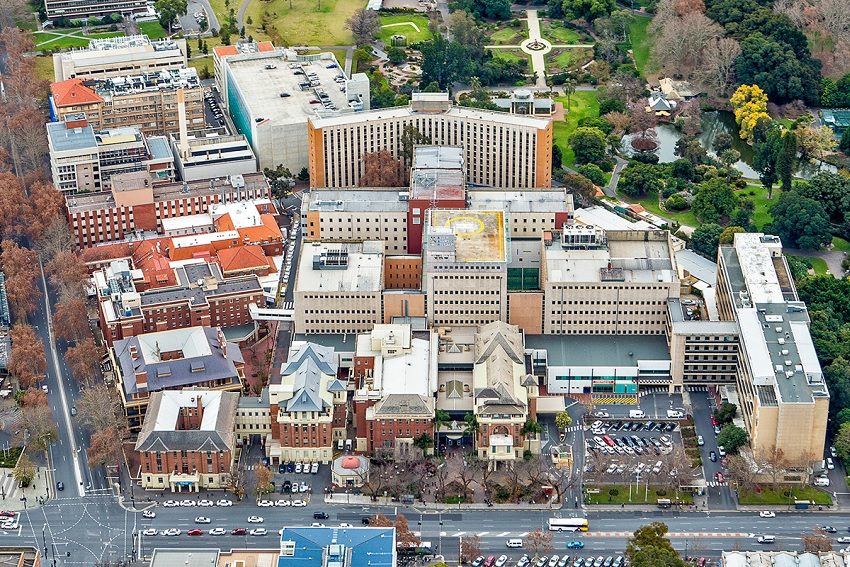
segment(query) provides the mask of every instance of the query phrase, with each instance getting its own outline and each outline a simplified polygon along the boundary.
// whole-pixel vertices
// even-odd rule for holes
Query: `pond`
[[[715,138],[720,132],[725,132],[731,135],[733,140],[733,148],[741,153],[741,159],[733,166],[749,179],[758,179],[758,173],[752,168],[753,152],[752,147],[739,137],[737,125],[731,112],[715,111],[701,113],[701,131],[698,138],[702,146],[707,149],[709,154],[715,156],[712,145]],[[682,134],[673,126],[669,124],[662,124],[656,128],[658,147],[655,151],[661,163],[670,163],[680,158],[675,155],[675,146]],[[799,164],[795,176],[807,179],[822,171],[836,171],[835,167],[824,163],[820,167],[811,163],[805,162]],[[629,143],[631,136],[627,136],[623,144],[624,152],[632,155],[633,151]]]

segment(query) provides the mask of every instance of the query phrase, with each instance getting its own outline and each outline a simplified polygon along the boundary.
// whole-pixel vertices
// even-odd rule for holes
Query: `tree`
[[[350,30],[354,37],[357,46],[362,47],[370,44],[378,30],[380,25],[377,11],[359,8],[345,21],[345,28]]]
[[[50,407],[46,405],[39,406],[28,406],[22,407],[19,413],[18,425],[20,428],[21,435],[25,440],[27,446],[40,451],[46,450],[49,445],[57,438],[58,431],[52,411]]]
[[[188,9],[187,0],[157,0],[154,5],[156,11],[159,15],[159,21],[162,26],[170,31],[172,23],[181,15],[185,15]]]
[[[702,67],[698,70],[698,74],[702,81],[719,96],[723,97],[727,96],[730,86],[734,83],[735,75],[735,63],[741,52],[741,47],[735,39],[730,37],[720,37],[709,41],[705,48],[702,58]]]
[[[652,112],[647,112],[645,108],[640,104],[634,104],[630,110],[630,131],[638,135],[640,140],[653,139],[656,135],[655,129],[658,123],[657,116]],[[653,149],[654,145],[637,148],[642,150]]]
[[[846,128],[842,135],[838,146],[841,151],[846,154],[850,154],[850,128]]]
[[[782,135],[780,147],[777,155],[776,168],[777,175],[783,191],[790,191],[793,174],[796,168],[797,152],[797,142],[795,133],[792,131],[787,131]],[[771,198],[772,189],[768,197]]]
[[[28,388],[43,378],[47,368],[44,347],[42,343],[31,326],[23,324],[16,324],[11,328],[10,335],[12,343],[10,358],[8,364],[8,370],[18,381],[21,388]]]
[[[604,133],[600,130],[596,128],[586,127],[579,127],[575,131],[570,139],[570,145],[574,152],[575,156],[575,162],[581,164],[601,161],[605,156],[605,152],[607,145]]]
[[[431,138],[420,132],[414,124],[408,124],[404,126],[400,139],[401,149],[401,156],[404,166],[409,166],[412,162],[414,149],[416,145],[427,144],[431,144]]]
[[[397,47],[391,47],[386,50],[388,60],[390,63],[395,65],[399,65],[403,63],[407,60],[407,56],[405,50],[401,48]]]
[[[21,407],[29,407],[48,406],[48,401],[47,395],[43,390],[33,387],[29,387],[25,392],[21,399]]]
[[[480,536],[473,534],[461,536],[460,549],[460,559],[461,563],[469,564],[481,555],[481,543]]]
[[[753,168],[758,172],[760,181],[768,190],[768,199],[772,198],[772,191],[774,183],[777,181],[777,166],[782,146],[781,133],[778,127],[772,126],[769,131],[766,138],[762,141],[756,141],[753,146]]]
[[[735,118],[740,130],[740,137],[752,144],[753,138],[753,132],[759,120],[769,118],[767,111],[767,106],[768,98],[764,91],[756,84],[751,85],[743,84],[736,89],[730,99],[734,112]]]
[[[681,559],[666,536],[668,529],[667,525],[661,522],[653,522],[637,529],[634,533],[633,537],[629,539],[626,550],[626,556],[630,565],[634,567],[686,567],[687,563]]]
[[[703,67],[703,60],[707,47],[723,35],[723,30],[718,24],[707,17],[700,11],[693,11],[680,16],[666,17],[670,14],[660,13],[653,21],[652,27],[655,37],[652,48],[653,60],[657,66],[668,73],[688,75],[692,70]]]
[[[576,83],[574,79],[568,78],[564,83],[562,87],[567,98],[567,112],[571,112],[571,98],[574,93],[576,89]]]
[[[571,426],[573,421],[571,417],[567,411],[562,411],[557,414],[555,418],[555,422],[557,427],[562,430],[567,428]]]
[[[487,40],[487,36],[485,34],[477,24],[474,17],[464,10],[456,10],[449,14],[447,25],[450,35],[453,40],[466,47],[469,52],[483,57],[484,51],[484,46]]]
[[[739,151],[730,148],[722,151],[718,157],[723,165],[727,168],[727,174],[726,178],[727,182],[730,180],[734,164],[740,160],[741,155]]]
[[[720,235],[719,240],[719,244],[732,244],[734,240],[734,235],[738,233],[743,233],[748,232],[742,227],[733,225],[725,227]],[[734,407],[734,404],[728,404],[724,403],[723,406],[729,405]]]
[[[37,266],[39,266],[35,252],[22,247],[10,240],[3,240],[0,244],[0,265],[5,273],[7,298],[17,320],[24,321],[27,315],[35,311],[41,295],[36,283],[40,273]]]
[[[692,211],[699,220],[705,223],[719,223],[730,216],[738,203],[738,199],[731,187],[722,178],[712,178],[699,185],[692,206]]]
[[[553,144],[552,149],[552,170],[555,171],[561,169],[563,160],[562,152],[561,148],[557,144]]]
[[[565,17],[570,20],[584,19],[590,22],[597,18],[610,15],[616,6],[615,0],[563,0],[561,7]]]
[[[803,544],[804,551],[811,553],[824,553],[832,550],[832,539],[825,531],[817,529],[811,534],[803,535],[801,539]]]
[[[613,132],[621,134],[625,133],[629,129],[631,122],[631,117],[625,112],[613,111],[604,115],[603,118],[611,124]]]
[[[114,389],[101,382],[89,386],[84,389],[77,401],[78,414],[77,418],[90,434],[100,430],[111,429],[118,432],[118,438],[123,437],[123,431],[127,428],[127,424],[122,404]]]
[[[392,156],[390,152],[385,150],[381,150],[376,152],[369,152],[364,154],[362,158],[364,171],[358,182],[358,186],[363,187],[403,187],[405,184],[404,179],[404,175],[401,162]]]
[[[605,174],[600,167],[595,164],[591,163],[576,167],[577,172],[587,178],[597,186],[602,186],[606,184],[606,178]]]
[[[626,195],[633,197],[639,197],[645,195],[658,193],[662,187],[662,183],[655,167],[651,165],[633,161],[622,172],[618,186],[618,189]]]
[[[585,205],[591,204],[596,192],[596,188],[593,183],[586,177],[580,174],[568,173],[563,176],[562,181],[566,190],[575,198],[576,204]]]
[[[104,354],[104,350],[95,343],[93,337],[87,337],[67,349],[64,358],[74,376],[78,381],[90,384],[93,378],[99,375],[100,368],[100,364]]]
[[[799,127],[796,130],[797,141],[800,154],[800,159],[807,160],[812,158],[823,159],[825,153],[832,151],[836,146],[836,142],[832,131],[828,126],[813,127],[808,125]]]
[[[423,42],[419,45],[422,56],[420,88],[433,82],[437,83],[440,90],[446,90],[459,78],[465,74],[469,62],[466,56],[464,47],[455,41],[447,40],[438,34],[433,40]]]
[[[850,218],[850,180],[838,173],[826,172],[821,172],[807,182],[799,183],[795,189],[800,195],[810,198],[822,204],[831,222],[839,225]]]
[[[57,304],[54,310],[53,322],[55,334],[60,338],[64,339],[71,342],[79,340],[91,335],[85,302],[80,298],[66,300]]]
[[[739,455],[729,455],[727,459],[727,469],[731,478],[737,481],[740,490],[749,491],[753,489],[758,472],[755,468],[753,463],[749,461],[746,457]]]
[[[812,199],[802,196],[792,191],[782,194],[777,202],[770,209],[773,221],[765,230],[780,237],[785,245],[794,248],[812,249],[816,250],[831,243],[832,237],[830,230],[829,220],[822,204]]]
[[[116,441],[121,438],[117,430],[112,426],[92,432],[91,439],[87,452],[89,467],[93,469],[114,461],[116,454]]]
[[[723,428],[717,438],[717,443],[725,448],[726,451],[730,453],[736,453],[740,447],[747,443],[748,436],[745,430],[733,424],[726,424]]]
[[[25,487],[29,485],[35,477],[36,473],[36,466],[27,454],[23,453],[20,457],[16,466],[13,472],[14,478]]]
[[[551,552],[553,548],[552,543],[552,532],[538,529],[528,533],[526,537],[526,543],[534,555],[545,554]]]
[[[840,425],[837,434],[833,441],[833,447],[835,448],[839,458],[843,462],[849,462],[850,456],[850,422],[845,422]]]
[[[720,154],[724,151],[732,148],[733,140],[731,135],[724,131],[720,131],[714,138],[712,145],[712,147],[715,153]]]
[[[716,258],[720,237],[724,229],[720,225],[713,223],[704,223],[697,227],[691,235],[691,244],[694,251],[707,258],[712,260]]]
[[[758,84],[770,99],[779,104],[799,99],[811,104],[817,104],[817,98],[819,77],[817,71],[799,59],[791,47],[761,33],[755,32],[741,41],[741,53],[736,60],[735,69],[737,79],[744,84]]]
[[[269,493],[274,490],[273,486],[271,485],[274,475],[270,468],[262,464],[258,464],[254,470],[255,480],[255,491],[258,496]]]

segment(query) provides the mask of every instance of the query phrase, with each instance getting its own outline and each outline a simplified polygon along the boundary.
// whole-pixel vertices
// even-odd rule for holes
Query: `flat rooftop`
[[[670,361],[669,350],[665,336],[659,335],[525,335],[525,348],[547,350],[548,366],[607,366],[637,366],[638,361]]]
[[[97,152],[97,141],[91,125],[73,128],[68,128],[65,122],[51,122],[46,124],[47,133],[53,150],[59,152],[89,150],[93,152]]]
[[[473,263],[480,262],[495,263],[507,261],[507,242],[504,211],[458,210],[428,209],[426,233],[423,240],[427,240],[427,248],[432,257],[438,256],[443,252],[453,254],[455,263]]]
[[[312,243],[303,247],[300,255],[295,288],[295,292],[322,292],[326,293],[343,292],[370,292],[379,293],[383,288],[383,279],[384,241],[367,241],[357,244],[323,243]]]
[[[708,284],[713,287],[716,285],[717,267],[716,263],[688,249],[682,249],[675,252],[678,267],[682,270],[686,271],[695,278]]]
[[[572,195],[568,195],[565,190],[515,191],[510,191],[469,188],[468,193],[469,206],[473,209],[490,210],[501,208],[510,213],[548,213],[567,212],[572,210]]]
[[[545,246],[543,260],[546,265],[547,281],[552,282],[602,282],[673,283],[678,281],[674,260],[665,231],[617,231],[606,232],[589,225],[571,227],[563,233],[555,232],[550,244]],[[655,238],[643,238],[648,234]],[[573,237],[567,239],[567,232]]]
[[[396,188],[365,188],[361,189],[324,189],[310,191],[305,200],[302,210],[308,211],[331,212],[391,212],[406,213],[408,207],[407,192]]]
[[[310,62],[290,61],[282,50],[262,57],[250,56],[229,58],[227,66],[253,118],[263,118],[279,124],[297,124],[306,123],[308,117],[316,116],[317,111],[326,110],[318,95],[320,91],[326,93],[331,103],[339,110],[349,109],[348,97],[345,91],[345,75],[335,58],[329,53],[322,59]],[[311,73],[315,79],[311,82]]]
[[[652,230],[656,228],[648,222],[641,220],[635,221],[617,214],[601,206],[596,205],[594,206],[581,208],[574,210],[574,217],[576,221],[585,224],[597,226],[605,230]]]

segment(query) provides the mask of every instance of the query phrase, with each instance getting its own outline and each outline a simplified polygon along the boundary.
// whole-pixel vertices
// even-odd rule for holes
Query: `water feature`
[[[698,136],[699,142],[711,155],[715,156],[712,145],[715,138],[720,132],[725,132],[731,135],[733,140],[732,147],[741,154],[741,159],[732,166],[742,173],[745,178],[758,179],[758,173],[752,168],[753,152],[752,147],[739,137],[737,124],[732,113],[721,111],[711,111],[701,113],[701,124],[702,130]],[[658,147],[655,151],[661,163],[670,163],[680,158],[675,155],[675,146],[682,135],[672,124],[661,124],[656,129]],[[795,176],[807,179],[822,171],[836,171],[835,167],[828,164],[817,165],[807,162],[799,163]],[[630,154],[634,152],[629,143],[631,136],[627,136],[623,144],[624,153]]]

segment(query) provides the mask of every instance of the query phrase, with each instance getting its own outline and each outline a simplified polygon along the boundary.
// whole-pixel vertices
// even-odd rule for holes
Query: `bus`
[[[550,518],[548,525],[550,531],[569,531],[573,532],[578,531],[586,532],[589,528],[589,524],[587,518]]]

